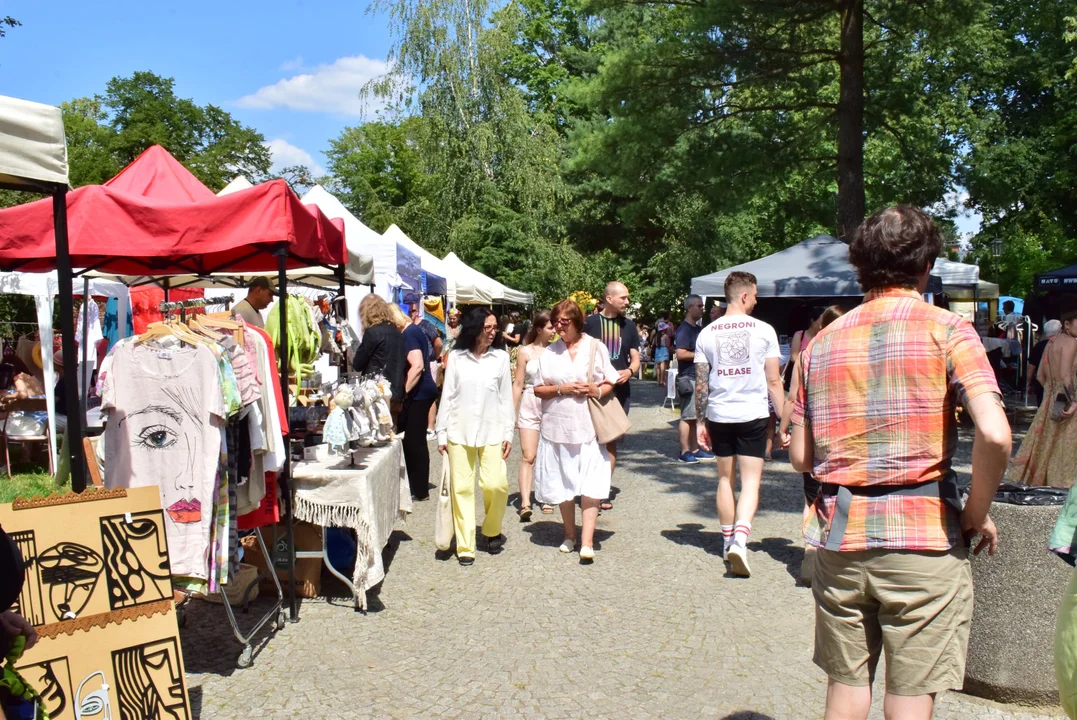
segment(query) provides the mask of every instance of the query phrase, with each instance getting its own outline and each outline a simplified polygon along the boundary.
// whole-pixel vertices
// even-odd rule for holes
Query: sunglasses
[[[559,318],[550,322],[554,327],[558,327],[565,326],[571,324],[571,319],[567,318]]]

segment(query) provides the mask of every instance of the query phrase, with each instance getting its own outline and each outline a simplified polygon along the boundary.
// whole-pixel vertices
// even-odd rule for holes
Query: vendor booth
[[[979,266],[952,261],[944,258],[938,258],[934,266],[933,274],[939,277],[942,283],[942,290],[949,299],[950,310],[970,321],[982,330],[997,313],[999,298],[999,285],[981,280]],[[980,310],[981,304],[985,304],[985,308]]]
[[[422,274],[422,294],[447,296],[449,285],[452,281],[443,261],[433,254],[420,246],[409,237],[397,226],[397,225],[393,224],[383,233],[383,236],[415,254],[419,257]]]
[[[449,285],[449,305],[488,304],[531,306],[534,302],[533,294],[512,289],[468,266],[454,253],[450,252],[443,260],[443,268],[452,281]]]

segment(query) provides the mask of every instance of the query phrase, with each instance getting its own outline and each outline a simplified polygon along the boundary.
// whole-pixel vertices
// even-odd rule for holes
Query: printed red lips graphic
[[[197,499],[182,499],[172,504],[167,510],[168,513],[176,523],[182,524],[199,522],[201,519],[201,502]]]

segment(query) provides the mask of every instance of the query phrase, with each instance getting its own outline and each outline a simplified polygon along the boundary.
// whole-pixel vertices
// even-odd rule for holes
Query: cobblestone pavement
[[[505,519],[506,549],[499,557],[481,553],[470,569],[435,557],[432,502],[417,503],[414,515],[395,532],[387,552],[389,571],[368,615],[353,613],[346,600],[305,601],[300,619],[267,641],[261,637],[251,669],[235,670],[237,648],[219,607],[196,603],[181,637],[195,714],[205,718],[430,718],[722,718],[728,720],[821,718],[826,678],[811,662],[813,623],[811,591],[795,585],[803,552],[799,538],[801,479],[784,461],[769,463],[763,480],[762,503],[750,540],[752,579],[727,577],[720,557],[721,535],[715,514],[715,464],[677,465],[675,415],[659,407],[663,394],[651,383],[634,385],[633,428],[613,482],[620,491],[613,509],[599,517],[597,562],[588,567],[556,550],[562,536],[559,521],[539,513],[531,524],[519,524],[511,507]],[[1057,717],[1061,711],[997,706],[956,692],[940,697],[937,719]],[[510,489],[516,489],[517,450],[510,467]]]

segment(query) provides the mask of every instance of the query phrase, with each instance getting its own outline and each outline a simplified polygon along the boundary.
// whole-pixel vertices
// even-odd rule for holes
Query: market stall
[[[382,234],[385,238],[394,242],[415,254],[419,257],[422,274],[422,292],[426,294],[448,296],[448,286],[453,282],[449,272],[446,268],[444,262],[435,255],[420,246],[409,237],[397,226],[397,225],[393,224]]]
[[[215,196],[160,147],[151,147],[109,185],[83,187],[68,193],[66,218],[71,227],[70,256],[54,249],[53,242],[64,235],[53,230],[48,205],[36,202],[0,211],[0,268],[9,270],[58,271],[61,322],[66,324],[64,337],[73,337],[70,265],[117,275],[207,275],[215,272],[262,273],[277,271],[281,327],[288,327],[285,315],[289,269],[318,265],[331,268],[345,263],[346,255],[343,233],[321,214],[308,212],[284,181],[274,181],[221,197]],[[82,423],[78,420],[76,388],[70,386],[67,392],[73,487],[80,492],[85,486],[85,460],[82,448]],[[284,453],[279,477],[284,503],[283,518],[290,524],[292,516],[289,453]],[[279,387],[284,406],[289,405],[287,366],[280,370]],[[74,343],[64,343],[65,365],[76,366]],[[285,330],[280,339],[281,356],[288,357],[288,335]],[[293,620],[298,615],[294,597],[290,605]],[[289,558],[289,569],[294,568],[294,558]],[[294,548],[289,531],[288,548]],[[76,378],[64,375],[72,385]]]
[[[485,305],[500,304],[531,306],[534,302],[533,294],[512,289],[474,269],[467,265],[454,253],[450,252],[443,260],[443,266],[446,274],[454,280],[448,287],[450,305],[485,304]]]

